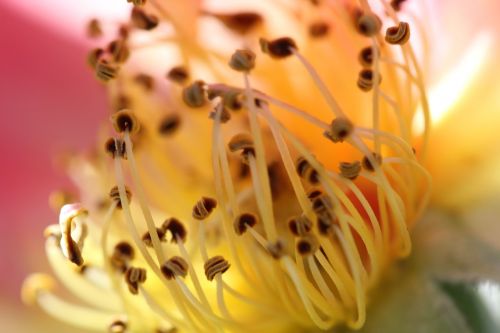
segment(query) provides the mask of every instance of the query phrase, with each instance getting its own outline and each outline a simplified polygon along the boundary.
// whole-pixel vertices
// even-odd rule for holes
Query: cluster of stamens
[[[429,178],[413,151],[417,136],[411,128],[416,97],[422,102],[426,118],[428,113],[420,71],[411,46],[409,24],[397,20],[403,1],[381,2],[388,17],[378,16],[365,0],[335,3],[304,1],[299,5],[318,12],[325,8],[331,17],[306,19],[291,15],[304,30],[300,38],[254,35],[265,31],[266,15],[251,11],[224,13],[199,10],[200,19],[215,20],[243,41],[242,46],[223,56],[198,42],[184,40],[185,32],[165,6],[155,0],[126,0],[134,5],[128,22],[119,26],[117,38],[104,47],[91,50],[88,60],[97,77],[108,84],[115,104],[111,118],[114,134],[104,144],[102,162],[89,165],[111,186],[102,194],[109,206],[106,212],[87,203],[62,206],[59,224],[47,229],[47,254],[56,273],[74,293],[94,307],[67,304],[52,293],[47,275],[28,279],[23,295],[52,313],[65,312],[57,317],[87,329],[115,332],[170,332],[177,329],[188,332],[255,332],[287,330],[293,325],[327,330],[341,322],[358,329],[364,324],[370,290],[377,284],[385,266],[395,259],[409,254],[411,247],[409,229],[426,204]],[[312,44],[336,40],[329,23],[337,20],[354,32],[359,53],[349,85],[359,98],[370,102],[363,110],[344,110],[323,79],[328,73],[318,71],[300,50],[304,38]],[[259,91],[259,65],[272,66],[276,63],[297,66],[325,101],[328,119],[294,105],[286,101],[272,81],[266,87],[270,93]],[[132,54],[140,53],[132,38],[139,31],[156,31],[163,25],[170,25],[174,33],[166,43],[175,43],[184,58],[161,74],[166,82],[157,82],[159,74],[136,73],[126,65]],[[166,115],[136,107],[140,101],[158,102],[153,95],[165,83],[172,89]],[[240,81],[213,83],[210,78],[197,79],[192,61],[205,62],[217,78],[236,78]],[[301,129],[286,125],[290,117],[313,128],[312,140],[305,145]],[[93,19],[88,26],[88,36],[100,39],[104,33],[99,21]],[[287,85],[286,67],[276,66],[278,81]],[[371,114],[370,121],[364,123],[358,113]],[[85,318],[72,318],[72,313],[85,313]],[[419,151],[425,152],[426,131]],[[384,35],[381,31],[385,23],[392,22]],[[315,139],[322,148],[313,153]],[[79,274],[71,267],[75,266],[85,267]],[[335,11],[342,11],[347,16],[335,17]],[[218,73],[220,66],[225,66],[227,74]],[[397,51],[403,55],[398,58],[392,55]],[[93,237],[86,237],[89,228]]]

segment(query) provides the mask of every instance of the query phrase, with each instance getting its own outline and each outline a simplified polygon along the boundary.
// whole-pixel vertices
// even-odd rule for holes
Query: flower
[[[88,58],[98,77],[109,84],[113,107],[112,122],[117,135],[102,140],[109,158],[101,150],[87,157],[78,156],[68,159],[68,170],[81,188],[81,204],[67,204],[63,196],[59,224],[47,229],[47,253],[56,273],[69,289],[95,308],[67,304],[52,294],[52,280],[43,274],[28,278],[23,292],[27,301],[34,301],[57,317],[88,329],[119,331],[187,330],[196,331],[207,329],[289,330],[296,327],[328,329],[342,322],[355,329],[364,324],[367,299],[392,261],[411,252],[409,230],[425,208],[430,184],[428,173],[418,163],[427,150],[429,113],[421,71],[410,39],[410,24],[398,20],[399,1],[383,8],[371,8],[365,1],[359,6],[351,2],[301,4],[311,12],[307,15],[292,6],[280,12],[245,12],[200,11],[194,2],[183,9],[203,19],[182,19],[153,1],[145,5],[136,0],[130,23],[119,27],[118,37],[104,48],[93,50]],[[198,40],[196,24],[213,24],[203,31],[226,35],[221,46],[212,38]],[[412,122],[420,105],[424,120],[423,133],[413,131]],[[295,38],[275,36],[272,24],[278,24]],[[89,32],[94,36],[101,35],[101,23],[92,20]],[[170,83],[160,80],[158,73],[163,66]],[[163,48],[171,58],[162,65]]]

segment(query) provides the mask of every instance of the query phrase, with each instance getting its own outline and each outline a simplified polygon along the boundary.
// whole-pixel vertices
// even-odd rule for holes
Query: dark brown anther
[[[407,0],[392,0],[390,3],[391,7],[396,11],[400,11],[402,8],[403,3]]]
[[[308,198],[312,201],[314,199],[318,197],[323,194],[321,190],[317,189],[313,189],[307,193]]]
[[[173,217],[171,217],[163,222],[162,227],[161,227],[164,233],[170,232],[171,236],[171,242],[176,243],[180,240],[182,243],[186,242],[187,235],[187,231],[184,225],[177,219]]]
[[[351,180],[355,180],[358,176],[361,170],[361,164],[358,160],[353,162],[340,162],[339,167],[340,175],[346,178]]]
[[[111,55],[114,62],[118,63],[122,63],[126,62],[130,55],[130,51],[126,44],[127,43],[123,40],[114,40],[108,44],[107,50]]]
[[[333,209],[333,204],[329,196],[325,194],[322,194],[312,199],[312,207],[315,214],[319,217],[330,217],[331,219],[331,213],[330,213]]]
[[[253,12],[239,12],[241,13],[227,14],[217,14],[207,13],[218,20],[223,24],[229,29],[241,35],[246,34],[252,30],[258,25],[262,23],[263,19],[262,16],[257,13]]]
[[[333,219],[329,216],[319,216],[317,220],[318,231],[320,234],[325,236],[330,234],[332,232],[333,228]]]
[[[204,265],[205,274],[208,280],[211,281],[219,274],[222,274],[228,270],[230,266],[229,262],[226,260],[221,256],[214,256],[206,261]]]
[[[149,232],[144,233],[142,237],[142,240],[146,246],[151,247],[153,247],[153,243],[151,234]],[[161,228],[156,228],[156,230],[158,237],[161,242],[165,241],[165,233],[163,229]]]
[[[389,27],[386,31],[385,39],[389,44],[398,45],[402,45],[409,41],[410,35],[410,27],[408,23],[406,22],[401,22],[397,25],[399,26]]]
[[[343,142],[345,140],[350,136],[354,129],[354,127],[352,123],[349,119],[341,117],[337,117],[331,122],[329,130],[324,132],[324,136],[326,137],[335,143],[339,142]]]
[[[123,24],[119,26],[118,31],[118,36],[123,40],[127,40],[130,35],[130,26],[126,24]]]
[[[186,68],[182,66],[177,66],[172,68],[171,68],[167,74],[167,78],[173,82],[180,84],[184,84],[189,77],[189,74]]]
[[[125,333],[127,329],[127,325],[124,321],[120,320],[116,320],[109,325],[108,332],[111,333]]]
[[[357,86],[363,91],[367,92],[371,90],[373,88],[374,84],[374,72],[370,69],[366,68],[362,70],[361,70],[358,77]],[[378,84],[380,84],[382,79],[380,73],[378,76]]]
[[[373,63],[374,56],[373,49],[371,46],[366,46],[368,47],[364,47],[360,52],[358,58],[359,63],[364,67],[371,67]]]
[[[134,82],[142,87],[147,91],[150,92],[154,90],[155,84],[154,78],[148,74],[140,73],[141,74],[137,74],[134,78]]]
[[[234,220],[233,225],[235,232],[237,235],[241,235],[245,233],[248,227],[249,228],[253,228],[257,223],[257,218],[254,214],[248,213],[242,213]]]
[[[119,191],[118,186],[114,186],[110,191],[109,193],[109,197],[116,203],[116,207],[119,209],[122,209],[122,204]],[[127,203],[130,203],[132,194],[128,187],[125,186],[125,190],[127,199]]]
[[[147,272],[145,269],[134,267],[128,267],[125,273],[125,280],[126,282],[130,292],[135,295],[138,294],[139,288],[139,284],[143,284],[146,280],[147,276]]]
[[[121,272],[125,272],[127,269],[130,262],[134,259],[135,255],[135,251],[133,247],[128,242],[122,241],[115,245],[112,255],[110,259],[111,265],[116,269]]]
[[[192,217],[198,220],[203,220],[207,218],[217,206],[217,202],[215,199],[207,197],[202,197],[196,204],[193,208],[192,213]]]
[[[376,35],[380,30],[382,26],[382,23],[379,17],[373,13],[367,14],[361,14],[358,18],[356,23],[356,27],[359,33],[367,37],[371,37]]]
[[[161,266],[161,270],[165,278],[170,279],[168,280],[173,279],[179,276],[183,277],[184,278],[187,274],[189,268],[188,264],[183,258],[178,256],[174,256],[167,261]]]
[[[319,176],[317,172],[309,163],[304,157],[299,157],[296,162],[296,170],[298,174],[301,178],[305,179],[312,184],[316,184],[319,183]]]
[[[259,41],[262,52],[268,54],[273,58],[279,59],[287,57],[293,54],[293,49],[297,50],[296,44],[294,40],[288,37],[283,37],[270,41],[266,40],[262,38]]]
[[[134,114],[129,110],[121,110],[111,115],[111,119],[114,129],[119,133],[129,132],[130,133],[137,133],[139,130],[139,123]]]
[[[375,167],[367,156],[364,156],[361,163],[364,169],[368,171],[373,172],[375,169]],[[373,152],[372,155],[373,160],[375,161],[377,165],[380,165],[382,162],[382,157],[378,154]]]
[[[173,135],[179,127],[181,123],[181,120],[178,114],[171,114],[167,116],[160,122],[160,124],[158,130],[161,135],[166,136]]]
[[[285,248],[284,243],[280,240],[277,241],[273,243],[269,243],[267,246],[267,250],[271,256],[275,259],[280,259],[285,253]]]
[[[99,20],[94,18],[89,21],[87,25],[87,36],[90,38],[97,38],[101,37],[103,33],[100,22]]]
[[[250,155],[254,156],[255,152],[253,140],[250,135],[244,133],[240,133],[232,137],[228,145],[230,151],[233,152],[241,151],[242,160],[244,164],[248,164],[248,159]]]
[[[104,54],[104,50],[101,48],[95,48],[88,53],[87,58],[87,63],[95,70],[97,66],[97,64],[100,59]]]
[[[302,216],[295,217],[289,220],[288,225],[289,229],[294,236],[303,236],[310,232],[312,228],[312,221],[304,215],[300,215]]]
[[[131,16],[131,20],[134,26],[139,29],[146,30],[151,30],[158,26],[159,22],[158,18],[156,16],[148,14],[143,10],[137,7],[132,8]]]
[[[309,35],[314,38],[318,38],[323,37],[327,35],[330,29],[330,27],[327,23],[322,21],[318,21],[311,24],[308,29]]]
[[[105,151],[109,154],[110,154],[112,158],[116,158],[120,157],[121,158],[126,159],[126,150],[125,143],[123,140],[115,138],[111,138],[106,141],[105,146]]]
[[[296,244],[296,247],[299,254],[303,256],[314,255],[314,253],[318,250],[319,246],[318,241],[314,235],[309,234],[309,235],[304,236],[299,238]]]
[[[141,6],[145,5],[147,0],[127,0],[128,3],[132,3],[135,6]]]
[[[223,96],[223,98],[224,106],[234,111],[240,110],[242,108],[243,104],[243,96],[240,92],[236,91],[227,91]]]
[[[224,124],[228,122],[231,118],[231,115],[228,109],[224,106],[222,106],[222,110],[220,112],[220,122]],[[214,110],[215,111],[210,112],[209,117],[211,119],[215,120],[216,118],[216,113],[220,106],[216,106]]]
[[[255,64],[255,57],[256,59],[255,53],[250,50],[245,49],[237,50],[233,53],[229,62],[229,65],[233,70],[241,72],[248,72],[254,68]]]
[[[96,63],[95,68],[96,77],[100,80],[104,82],[107,82],[115,78],[116,78],[117,74],[118,74],[119,68],[116,64],[112,64],[102,57],[98,59]]]
[[[185,104],[193,108],[197,108],[202,107],[206,104],[205,91],[204,89],[205,83],[199,80],[194,82],[190,85],[184,88],[182,92],[182,98]]]

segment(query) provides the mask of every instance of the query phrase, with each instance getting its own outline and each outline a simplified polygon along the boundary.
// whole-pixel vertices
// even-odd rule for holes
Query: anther
[[[175,66],[169,70],[167,74],[167,78],[173,82],[180,84],[183,84],[189,78],[189,74],[186,68],[185,68],[181,66]]]
[[[318,231],[320,234],[325,236],[330,234],[333,230],[333,219],[329,216],[318,216],[317,223]]]
[[[287,57],[293,54],[292,49],[298,49],[294,40],[288,37],[283,37],[271,41],[261,38],[259,41],[262,52],[268,54],[273,58],[279,59]]]
[[[233,152],[241,151],[244,163],[248,165],[248,155],[255,155],[254,143],[252,138],[249,134],[241,133],[232,137],[228,145],[230,151]]]
[[[403,3],[407,0],[392,0],[390,3],[391,7],[396,11],[400,11],[402,7]]]
[[[95,70],[96,70],[97,64],[98,62],[104,54],[105,53],[103,49],[101,48],[95,48],[90,51],[87,56],[87,63]]]
[[[353,180],[357,178],[361,170],[361,164],[358,160],[353,162],[340,162],[339,167],[340,175],[348,179]]]
[[[55,240],[59,242],[61,238],[62,235],[60,227],[58,224],[54,224],[46,227],[43,232],[44,237],[48,239],[49,238],[53,237]]]
[[[373,48],[371,46],[367,46],[360,51],[358,58],[359,63],[364,67],[371,67],[373,63],[374,56],[373,52]]]
[[[296,244],[296,247],[299,254],[303,256],[313,255],[318,249],[319,247],[318,241],[315,236],[314,236],[310,234],[299,238]]]
[[[117,186],[115,186],[110,190],[109,195],[109,196],[112,200],[116,202],[116,207],[120,209],[122,209],[122,204],[119,191]],[[130,203],[131,198],[132,194],[128,187],[125,186],[125,190],[127,199],[127,203]]]
[[[329,130],[324,132],[324,136],[326,137],[335,143],[342,142],[348,138],[354,130],[354,126],[350,120],[346,118],[342,117],[338,117],[331,122]]]
[[[111,333],[125,333],[127,329],[127,325],[124,321],[120,320],[116,320],[109,325],[108,332]]]
[[[203,220],[207,218],[217,206],[217,202],[215,199],[207,197],[202,197],[196,204],[193,208],[192,213],[192,217],[198,220]]]
[[[262,22],[263,20],[262,16],[257,13],[251,12],[239,12],[241,13],[229,14],[214,14],[208,13],[212,16],[217,19],[229,29],[239,34],[246,34],[249,32]]]
[[[187,275],[188,269],[189,268],[188,264],[183,258],[178,256],[174,256],[167,261],[161,266],[161,270],[166,279],[173,279],[177,277],[178,276],[184,277]]]
[[[400,22],[397,26],[389,27],[386,31],[385,40],[390,44],[398,45],[402,45],[404,44],[409,40],[410,36],[410,27],[408,23],[406,22]]]
[[[222,106],[222,108],[220,112],[220,122],[224,124],[228,122],[231,118],[231,115],[228,109],[224,106]],[[209,117],[211,119],[216,119],[216,113],[220,106],[219,105],[215,107],[214,111],[210,112]]]
[[[185,243],[187,236],[187,231],[184,225],[177,219],[173,217],[164,221],[161,228],[166,235],[167,231],[171,233],[172,239],[171,237],[171,242],[176,243],[178,239]]]
[[[367,92],[371,90],[373,88],[374,84],[374,74],[372,70],[367,68],[361,70],[358,77],[357,86],[363,91]],[[380,73],[378,76],[378,84],[380,84],[382,79]]]
[[[130,292],[135,295],[138,294],[139,288],[139,284],[143,284],[146,280],[147,276],[147,272],[145,269],[141,268],[134,267],[130,267],[126,270],[125,275],[125,280],[126,282]]]
[[[309,163],[304,157],[299,157],[296,162],[296,170],[298,174],[301,178],[305,179],[312,184],[317,184],[319,181],[319,177],[317,172]]]
[[[61,229],[61,234],[60,245],[63,255],[74,264],[78,266],[82,266],[84,262],[82,255],[83,244],[87,234],[87,225],[82,221],[78,219],[88,215],[88,211],[79,203],[69,204],[62,207],[59,216],[59,225]]]
[[[148,232],[145,232],[142,237],[142,240],[146,246],[151,247],[153,247],[153,244],[151,235],[148,230]],[[157,235],[160,241],[164,241],[165,239],[165,233],[163,229],[161,228],[156,228]]]
[[[375,169],[375,167],[367,156],[364,156],[361,163],[363,167],[365,170],[373,172]],[[382,162],[382,157],[378,154],[373,152],[372,155],[372,157],[377,164],[378,165],[380,165]]]
[[[110,138],[106,141],[105,146],[105,151],[109,154],[110,154],[112,158],[116,158],[118,157],[126,159],[126,150],[125,143],[123,140],[115,138]]]
[[[126,44],[124,40],[114,40],[108,44],[107,50],[112,56],[113,61],[117,63],[123,63],[128,59],[130,55],[130,51]]]
[[[234,230],[237,235],[241,235],[245,233],[248,227],[249,228],[253,228],[257,223],[257,218],[254,214],[248,213],[243,213],[236,217],[236,218],[233,223]]]
[[[323,37],[327,35],[330,29],[330,27],[326,22],[320,21],[318,21],[311,24],[308,29],[309,35],[314,38],[318,38]]]
[[[267,250],[271,256],[275,259],[280,259],[285,253],[285,248],[283,242],[280,240],[277,241],[273,243],[269,243],[267,246]]]
[[[204,89],[205,83],[199,80],[194,82],[190,85],[184,88],[182,92],[182,96],[184,103],[190,107],[194,108],[198,108],[204,106],[206,102]]]
[[[237,50],[233,53],[229,62],[229,65],[233,70],[241,72],[248,72],[254,68],[255,64],[255,57],[256,59],[255,53],[250,50],[245,49]]]
[[[129,132],[131,134],[139,132],[139,123],[134,114],[129,110],[121,110],[111,115],[111,119],[114,129],[119,133]]]
[[[128,109],[132,106],[132,102],[130,98],[126,95],[122,94],[120,94],[116,96],[113,101],[113,107],[114,111],[118,111],[124,109]]]
[[[291,219],[288,223],[288,225],[289,229],[294,236],[303,236],[310,232],[312,228],[312,221],[304,215],[300,215],[302,216],[295,217]]]
[[[172,135],[179,128],[181,121],[180,117],[176,114],[171,114],[167,116],[166,116],[160,123],[158,130],[161,135],[166,136]]]
[[[205,274],[208,280],[211,281],[214,279],[217,274],[222,274],[228,270],[230,266],[229,262],[226,260],[221,256],[214,256],[206,261],[204,265]]]
[[[100,58],[102,59],[98,59],[97,64],[96,62],[95,69],[96,77],[102,81],[107,82],[113,79],[117,76],[119,70],[118,66],[109,62],[105,59]]]
[[[382,23],[379,17],[372,13],[367,14],[361,14],[358,18],[356,24],[357,29],[359,33],[367,37],[371,37],[377,34],[381,30]]]
[[[141,9],[137,7],[132,8],[131,16],[131,20],[135,27],[145,30],[151,30],[158,26],[159,21],[157,17],[146,13]]]
[[[135,251],[133,247],[127,242],[123,241],[116,244],[113,250],[110,260],[113,267],[121,272],[125,272],[130,262],[134,259],[135,255]]]
[[[322,194],[312,199],[312,207],[315,214],[319,217],[325,217],[330,216],[330,211],[332,210],[333,206],[330,197],[324,194]]]
[[[90,38],[96,38],[101,37],[103,33],[102,30],[101,26],[100,21],[94,18],[89,21],[87,25],[87,36]]]
[[[135,6],[142,6],[146,4],[146,0],[127,0],[128,3],[132,3]]]
[[[154,90],[155,84],[154,78],[148,74],[140,73],[141,74],[137,74],[134,78],[134,82],[142,87],[147,91],[150,92]]]
[[[318,189],[311,189],[307,194],[307,196],[311,201],[316,198],[322,195],[322,191]]]

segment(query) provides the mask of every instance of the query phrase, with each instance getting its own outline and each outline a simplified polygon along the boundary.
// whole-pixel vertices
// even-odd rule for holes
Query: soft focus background
[[[59,332],[77,332],[20,303],[19,292],[22,280],[29,273],[35,271],[49,272],[45,260],[42,232],[46,225],[57,222],[57,215],[49,209],[48,198],[51,190],[71,187],[67,179],[55,162],[57,154],[69,149],[84,149],[92,144],[100,122],[105,118],[107,105],[105,91],[94,79],[85,62],[88,46],[84,40],[84,22],[99,2],[101,14],[111,18],[123,15],[124,0],[0,0],[0,107],[2,118],[0,122],[0,325],[2,332],[36,333]],[[469,163],[459,170],[465,181],[458,188],[473,186],[476,190],[468,188],[469,195],[485,194],[485,183],[497,193],[500,188],[500,173],[498,169],[478,168],[493,165],[484,159],[484,155],[493,156],[499,152],[500,137],[498,133],[500,101],[498,94],[499,61],[495,54],[500,54],[497,43],[500,35],[500,25],[495,21],[500,3],[496,0],[466,1],[445,0],[432,2],[426,21],[434,32],[433,38],[441,42],[435,44],[431,81],[437,84],[440,78],[460,63],[461,56],[467,53],[482,32],[487,32],[492,43],[485,57],[472,59],[478,63],[472,77],[457,77],[467,83],[465,91],[442,89],[434,99],[448,101],[452,110],[435,130],[433,154],[441,154],[449,147],[456,147],[457,137],[465,141],[472,136],[480,136],[474,144],[466,145],[469,156],[454,148],[448,151],[451,158],[440,158],[431,166],[440,176],[443,188],[450,188],[452,192],[461,193],[453,188],[455,176],[446,167],[463,164],[464,157],[473,156],[472,165],[483,182],[475,183],[467,182]],[[492,226],[497,225],[495,201],[489,200],[486,208],[472,210],[469,214],[471,219],[485,221],[485,212]],[[486,233],[486,240],[499,247],[498,234]],[[454,205],[453,200],[446,204]]]
[[[41,20],[36,20],[27,12],[0,0],[0,107],[2,118],[0,126],[0,268],[2,276],[0,286],[0,327],[2,332],[75,332],[36,311],[21,304],[19,295],[22,280],[29,272],[38,271],[49,272],[45,258],[42,231],[47,224],[57,222],[57,215],[49,209],[48,196],[53,189],[68,188],[69,184],[65,175],[57,168],[54,157],[64,149],[84,148],[91,144],[97,129],[96,125],[104,118],[106,106],[105,90],[96,83],[86,65],[85,61],[87,46],[67,32],[55,29]],[[58,10],[49,6],[46,11]]]

